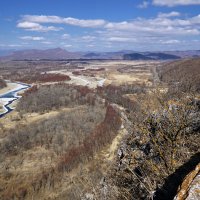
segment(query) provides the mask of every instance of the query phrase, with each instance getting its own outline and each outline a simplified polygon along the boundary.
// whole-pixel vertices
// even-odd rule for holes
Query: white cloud
[[[23,28],[28,29],[36,28],[40,27],[40,24],[31,22],[24,21],[26,22],[21,22],[17,24],[18,29],[19,28]]]
[[[96,38],[95,36],[85,35],[87,36],[82,36],[82,40],[84,40],[88,42],[94,41]]]
[[[159,13],[158,16],[160,18],[166,18],[173,17],[177,17],[181,15],[179,12],[173,11],[169,13]]]
[[[180,40],[164,40],[166,41],[161,41],[162,44],[177,44],[181,42]]]
[[[10,48],[18,47],[22,47],[22,45],[20,44],[0,44],[0,47],[5,47],[3,48],[8,47],[12,47]]]
[[[71,25],[83,27],[89,27],[91,28],[96,27],[100,27],[104,25],[105,25],[105,21],[101,19],[91,20],[83,20],[72,18],[65,18],[63,19],[64,23]]]
[[[195,35],[200,35],[200,15],[190,18],[186,19],[170,18],[169,17],[173,15],[174,16],[179,14],[175,12],[171,12],[173,13],[166,14],[162,14],[156,18],[151,19],[139,18],[136,19],[132,21],[117,22],[110,22],[104,27],[111,32],[115,31],[122,32],[128,32],[134,36],[135,35],[142,36],[140,35],[162,36],[169,35],[167,36],[180,35],[190,35],[188,36]]]
[[[148,1],[144,1],[136,7],[140,8],[143,9],[143,8],[147,8],[149,4],[149,2]]]
[[[19,44],[10,44],[7,46],[12,47],[21,47],[23,45]]]
[[[153,18],[137,18],[131,21],[113,22],[109,22],[105,25],[105,29],[96,32],[98,38],[100,38],[100,42],[106,46],[106,42],[110,42],[112,47],[124,49],[134,48],[138,50],[149,50],[153,49],[155,50],[171,48],[177,49],[190,48],[197,48],[198,44],[193,44],[192,39],[200,37],[200,15],[195,16],[190,18],[185,17],[179,13],[174,11],[170,13],[160,13],[157,17]]]
[[[27,21],[21,21],[23,22],[19,22],[17,25],[18,28],[20,28],[31,31],[45,32],[52,31],[58,31],[62,29],[63,28],[51,26],[43,26],[38,23]]]
[[[87,45],[87,47],[95,47],[95,45],[94,44],[91,44]]]
[[[108,37],[108,41],[117,42],[130,42],[134,40],[135,42],[135,39],[134,38],[130,38],[129,36],[129,38],[123,37],[110,37],[109,39]]]
[[[20,37],[20,39],[25,40],[29,40],[38,41],[45,40],[45,38],[43,37],[27,36],[24,36]]]
[[[183,6],[190,5],[200,5],[200,0],[153,0],[153,4],[155,5],[162,6],[166,6],[170,7],[177,6],[182,5],[180,6],[185,5]]]
[[[62,23],[62,18],[58,16],[54,16],[38,15],[24,15],[23,17],[22,15],[22,20],[25,21],[33,22],[38,23]]]
[[[158,17],[150,19],[141,18],[137,18],[131,21],[113,22],[107,22],[104,20],[95,19],[93,20],[86,20],[71,18],[70,17],[66,18],[62,18],[58,16],[50,16],[40,15],[42,16],[34,15],[26,15],[22,17],[22,21],[18,23],[17,27],[26,29],[24,30],[41,31],[60,30],[61,28],[53,26],[44,26],[40,24],[45,23],[57,23],[55,24],[61,23],[73,25],[83,27],[87,27],[96,28],[100,28],[104,30],[132,31],[134,35],[134,33],[139,33],[163,34],[178,35],[176,34],[185,35],[198,35],[200,32],[199,28],[200,22],[200,15],[196,16],[192,18],[183,19],[179,18],[181,14],[174,11],[169,13],[158,13]],[[93,36],[83,36],[81,39],[91,41],[97,38]],[[62,39],[68,39],[70,35],[66,34],[62,34]]]
[[[39,24],[44,23],[64,24],[76,26],[83,27],[87,27],[91,28],[100,27],[106,24],[105,20],[100,19],[90,20],[78,19],[70,17],[65,18],[57,16],[53,16],[39,15],[25,15],[23,16],[22,17],[22,22],[30,22]]]
[[[66,33],[62,35],[62,39],[69,39],[70,37],[70,35]]]
[[[102,48],[112,47],[125,49],[130,47],[134,47],[138,49],[162,47],[173,47],[175,48],[188,44],[196,46],[198,45],[191,41],[195,39],[199,40],[200,34],[200,15],[195,16],[191,17],[187,17],[180,13],[175,11],[168,13],[159,13],[157,17],[151,18],[136,18],[132,20],[126,21],[119,21],[119,22],[100,20],[86,20],[71,18],[64,18],[57,16],[49,16],[27,15],[22,17],[17,26],[26,30],[42,31],[42,30],[46,29],[46,31],[52,29],[49,27],[59,28],[54,26],[49,26],[56,24],[70,24],[76,26],[83,27],[83,31],[78,34],[72,35],[74,34],[69,35],[67,32],[60,35],[56,34],[57,39],[60,45],[66,47],[71,47],[72,44],[74,49],[78,48],[80,50],[95,42],[95,49]],[[92,31],[86,30],[84,28],[85,27],[95,28]],[[66,41],[64,39],[70,40],[70,44],[66,44]],[[81,34],[85,34],[81,36]]]
[[[53,44],[52,42],[48,41],[43,41],[40,43],[48,45]]]
[[[68,48],[71,47],[73,46],[71,44],[67,44],[65,45],[62,46]]]

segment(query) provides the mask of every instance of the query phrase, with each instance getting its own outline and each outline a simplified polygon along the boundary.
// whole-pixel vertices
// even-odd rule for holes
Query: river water
[[[3,110],[5,111],[1,112],[0,113],[0,118],[1,118],[12,111],[14,108],[11,107],[11,105],[14,101],[18,100],[21,96],[18,95],[18,93],[31,87],[32,86],[23,83],[19,83],[18,82],[14,83],[16,86],[15,88],[5,93],[1,94],[0,95],[0,105],[3,105]],[[8,80],[7,83],[9,83]]]

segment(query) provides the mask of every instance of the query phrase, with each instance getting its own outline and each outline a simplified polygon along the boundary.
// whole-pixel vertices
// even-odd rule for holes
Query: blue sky
[[[59,47],[64,48],[70,51],[107,51],[130,50],[144,51],[155,50],[187,50],[200,49],[200,0],[130,0],[1,0],[0,5],[0,49],[33,49],[31,48],[43,49]]]

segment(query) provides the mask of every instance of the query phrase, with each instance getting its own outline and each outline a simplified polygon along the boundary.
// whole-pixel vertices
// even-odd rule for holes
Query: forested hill
[[[179,59],[182,57],[170,54],[162,53],[132,53],[130,54],[124,54],[123,57],[124,60],[170,60]]]
[[[192,89],[196,91],[200,91],[200,58],[193,58],[195,59],[190,59],[182,60],[174,62],[169,63],[160,68],[158,68],[160,78],[162,81],[172,85],[175,85],[181,89],[185,91],[188,91]]]

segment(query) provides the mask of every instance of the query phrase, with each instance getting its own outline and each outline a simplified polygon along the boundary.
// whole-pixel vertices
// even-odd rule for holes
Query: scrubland
[[[199,59],[165,63],[154,62],[114,61],[89,61],[85,62],[75,61],[68,62],[64,61],[47,62],[43,61],[13,61],[12,65],[7,63],[1,63],[0,68],[3,78],[32,84],[31,88],[22,94],[22,98],[17,103],[14,111],[0,119],[0,199],[64,199],[108,199],[113,200],[120,199],[139,199],[158,198],[162,194],[162,199],[167,199],[167,195],[160,192],[167,178],[199,151],[199,123],[200,119],[199,78]]]

